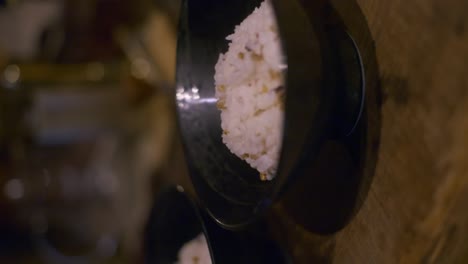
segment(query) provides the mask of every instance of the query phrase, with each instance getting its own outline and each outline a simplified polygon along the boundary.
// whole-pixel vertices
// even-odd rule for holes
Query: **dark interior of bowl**
[[[222,132],[221,127],[220,113],[216,106],[214,80],[214,68],[220,53],[227,52],[228,44],[226,38],[242,20],[250,14],[255,7],[259,5],[260,1],[223,1],[196,0],[192,1],[185,1],[181,16],[178,47],[177,80],[178,93],[183,89],[183,93],[190,93],[194,87],[199,91],[200,100],[178,100],[179,115],[183,134],[193,167],[209,184],[213,189],[230,197],[242,204],[250,203],[265,195],[267,187],[259,181],[258,173],[244,162],[233,155],[221,141]],[[253,189],[244,193],[238,193],[238,189]]]
[[[160,193],[152,209],[145,233],[145,263],[166,264],[172,264],[176,263],[178,254],[183,245],[202,233],[204,233],[208,243],[212,259],[212,263],[219,264],[259,263],[280,264],[287,263],[285,256],[277,245],[270,239],[265,225],[261,225],[252,229],[253,231],[246,230],[242,232],[234,232],[223,229],[218,225],[205,213],[199,209],[186,193],[175,187],[169,187]]]
[[[240,24],[261,2],[256,0],[232,0],[228,1],[210,0],[189,0],[182,3],[177,56],[177,103],[179,123],[191,178],[200,200],[214,219],[225,228],[234,229],[244,227],[255,219],[268,208],[287,183],[294,175],[298,162],[313,154],[326,130],[324,129],[331,105],[330,86],[323,84],[330,79],[326,67],[326,60],[321,52],[322,44],[319,24],[311,20],[319,18],[307,16],[297,0],[273,0],[284,53],[288,67],[285,79],[286,94],[282,152],[277,175],[274,180],[267,182],[260,182],[258,173],[246,163],[232,154],[222,142],[222,136],[220,113],[216,106],[214,79],[214,68],[220,53],[227,52],[228,44],[225,38],[233,32],[236,25]]]

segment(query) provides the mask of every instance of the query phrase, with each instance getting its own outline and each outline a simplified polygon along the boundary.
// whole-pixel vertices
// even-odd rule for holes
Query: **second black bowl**
[[[205,212],[201,210],[191,198],[185,193],[181,187],[170,187],[162,191],[157,198],[150,216],[145,234],[145,239],[146,263],[157,264],[172,264],[177,262],[178,253],[182,246],[202,233],[206,236],[211,257],[212,263],[217,264],[237,264],[241,263],[270,264],[280,264],[287,263],[285,256],[272,240],[270,239],[265,225],[260,225],[251,230],[247,230],[242,232],[234,232],[223,229],[212,220]]]

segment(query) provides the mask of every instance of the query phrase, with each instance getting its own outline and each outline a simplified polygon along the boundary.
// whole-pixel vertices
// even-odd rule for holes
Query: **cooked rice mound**
[[[228,51],[220,56],[215,68],[215,79],[217,106],[221,113],[221,124],[223,132],[223,141],[233,154],[244,160],[252,167],[259,171],[261,180],[271,180],[275,175],[277,167],[281,145],[283,116],[283,106],[284,88],[283,72],[287,67],[284,63],[276,21],[273,9],[269,0],[267,0],[254,10],[240,25],[235,27],[235,32],[226,39],[230,41]]]
[[[208,246],[207,241],[203,233],[198,235],[198,236],[184,245],[179,252],[178,257],[178,262],[175,264],[210,264],[212,263]]]

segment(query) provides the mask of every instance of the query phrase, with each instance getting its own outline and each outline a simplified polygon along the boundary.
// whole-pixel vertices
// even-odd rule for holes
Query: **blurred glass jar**
[[[2,192],[18,210],[17,220],[29,228],[35,243],[47,263],[95,263],[114,256],[128,216],[132,215],[135,179],[131,175],[135,173],[134,159],[130,156],[134,134],[130,133],[126,119],[130,110],[128,94],[120,83],[123,69],[121,63],[105,64],[95,63],[75,65],[20,65],[10,64],[2,72],[0,95],[0,146],[9,171]]]

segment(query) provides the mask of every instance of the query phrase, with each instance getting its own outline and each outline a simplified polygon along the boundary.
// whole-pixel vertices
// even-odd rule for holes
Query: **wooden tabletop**
[[[326,236],[315,235],[294,224],[292,219],[278,212],[285,228],[286,238],[296,263],[310,263],[314,260],[323,263],[468,263],[468,58],[468,1],[458,0],[396,0],[390,1],[358,0],[369,25],[375,43],[383,96],[380,145],[375,176],[368,195],[360,211],[347,227],[334,235]],[[337,10],[345,17],[349,10]]]

